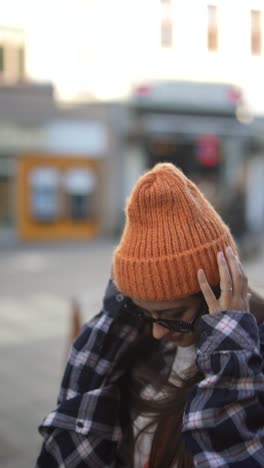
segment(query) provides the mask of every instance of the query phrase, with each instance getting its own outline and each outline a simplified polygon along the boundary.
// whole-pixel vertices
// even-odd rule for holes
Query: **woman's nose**
[[[160,339],[162,338],[169,333],[169,330],[165,328],[159,324],[157,323],[153,323],[152,328],[152,333],[154,338],[156,339]]]

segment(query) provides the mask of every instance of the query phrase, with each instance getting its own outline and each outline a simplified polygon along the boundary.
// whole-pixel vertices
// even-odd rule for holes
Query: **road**
[[[0,250],[0,315],[1,319],[0,336],[0,352],[1,391],[0,410],[1,419],[0,438],[0,468],[28,468],[33,467],[40,446],[41,440],[37,432],[37,427],[41,420],[54,406],[67,352],[70,323],[70,302],[72,297],[78,297],[81,303],[83,321],[87,320],[99,310],[104,289],[108,279],[114,242],[108,240],[75,245],[59,245],[29,247],[17,246]],[[247,263],[246,267],[251,283],[264,292],[264,255],[259,255],[257,259]]]
[[[83,321],[87,320],[99,310],[103,293],[109,274],[114,243],[110,241],[101,241],[89,244],[28,247],[19,247],[0,251],[0,315],[1,319],[0,336],[0,358],[1,387],[0,414],[1,419],[0,436],[0,468],[28,468],[33,467],[40,445],[40,438],[37,432],[37,426],[43,418],[54,406],[67,353],[70,330],[70,304],[72,296],[81,300]]]

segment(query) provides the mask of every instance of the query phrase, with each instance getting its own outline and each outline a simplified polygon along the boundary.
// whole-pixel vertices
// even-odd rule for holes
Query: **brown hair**
[[[129,422],[129,443],[131,466],[134,466],[134,452],[136,440],[133,433],[133,422],[131,416],[131,409],[134,414],[149,414],[152,422],[141,430],[137,437],[144,431],[153,428],[153,439],[148,468],[172,468],[177,463],[177,468],[193,468],[193,462],[192,455],[186,446],[182,434],[182,423],[185,405],[189,394],[195,384],[202,380],[203,374],[197,369],[191,369],[188,377],[184,379],[180,378],[182,386],[178,387],[168,383],[168,373],[164,375],[164,363],[161,351],[161,341],[153,339],[150,327],[146,327],[145,333],[129,349],[120,362],[121,368],[126,368],[126,372],[120,381],[121,393],[126,404],[126,416]],[[250,310],[259,323],[264,321],[264,298],[250,288]],[[153,385],[153,381],[158,392],[162,388],[166,397],[156,400],[147,400],[142,397],[142,391],[148,383]],[[199,297],[204,301],[202,294],[200,292]],[[208,312],[205,304],[204,313]],[[141,361],[144,355],[144,362]]]

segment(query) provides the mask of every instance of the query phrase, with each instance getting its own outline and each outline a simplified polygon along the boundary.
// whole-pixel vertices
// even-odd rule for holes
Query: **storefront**
[[[17,227],[20,238],[26,240],[83,239],[87,239],[98,234],[99,226],[97,203],[100,172],[98,159],[77,157],[65,155],[38,154],[28,153],[18,158],[17,175]]]
[[[26,241],[51,240],[88,239],[101,233],[102,227],[101,219],[103,215],[101,209],[104,200],[109,195],[104,191],[105,183],[104,179],[106,171],[105,167],[108,155],[108,135],[106,127],[102,122],[90,119],[82,121],[58,118],[49,120],[38,125],[7,122],[0,122],[0,225],[14,228],[17,238]]]
[[[9,226],[12,222],[12,172],[13,174],[12,165],[12,160],[8,159],[6,155],[0,153],[0,226]]]
[[[234,219],[234,229],[240,225],[243,231],[242,220],[235,219],[231,213],[230,206],[238,200],[241,176],[246,160],[249,156],[248,149],[248,141],[253,138],[252,122],[246,114],[245,106],[241,92],[228,85],[220,84],[181,82],[157,82],[137,89],[132,97],[130,107],[134,118],[129,137],[132,145],[138,148],[144,159],[145,168],[151,167],[158,162],[172,162],[182,169],[187,175],[197,183],[216,208],[231,225]],[[245,209],[240,215],[245,216]]]

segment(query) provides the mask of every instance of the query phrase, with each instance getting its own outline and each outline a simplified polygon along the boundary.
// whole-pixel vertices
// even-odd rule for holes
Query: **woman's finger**
[[[236,260],[240,269],[242,277],[242,293],[245,298],[248,294],[248,278],[245,271],[243,266],[241,262],[237,256],[236,255]]]
[[[223,252],[218,252],[217,257],[219,271],[220,281],[220,286],[221,294],[220,299],[223,304],[225,308],[227,308],[229,304],[232,297],[233,291],[233,287],[232,280],[228,264],[225,257]]]
[[[233,292],[234,295],[241,295],[244,286],[243,283],[243,276],[239,263],[235,254],[230,246],[228,246],[225,251],[229,269],[230,270],[232,282]]]
[[[210,313],[219,311],[220,310],[218,302],[207,280],[205,273],[201,268],[198,272],[197,276],[200,287],[203,294],[208,307]]]

